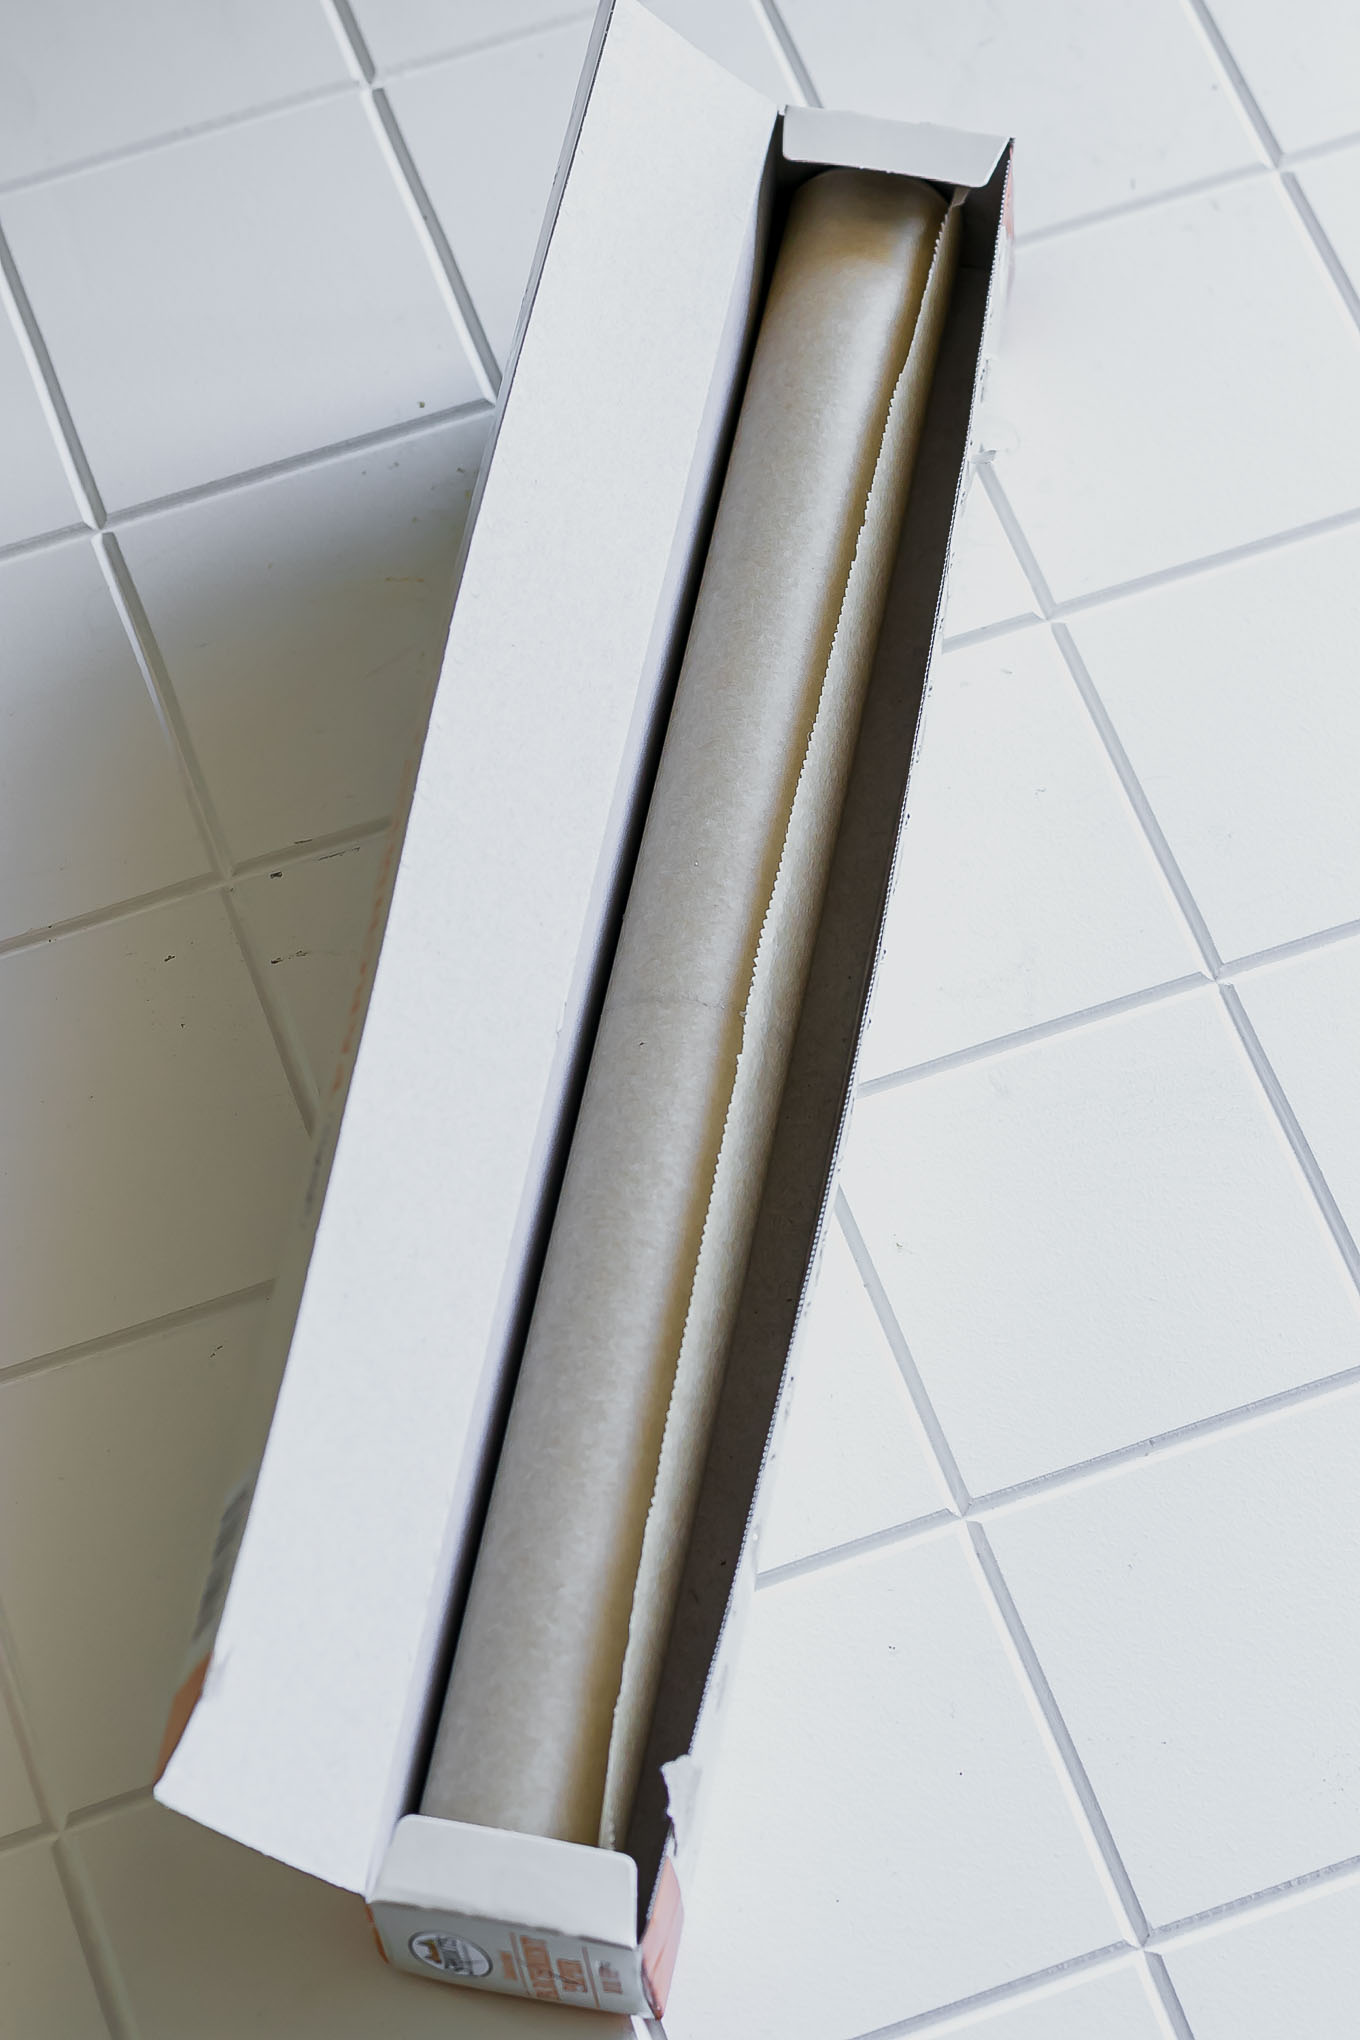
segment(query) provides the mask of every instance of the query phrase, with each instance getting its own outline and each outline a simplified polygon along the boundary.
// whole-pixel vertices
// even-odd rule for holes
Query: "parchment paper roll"
[[[611,1847],[625,1829],[759,1195],[952,274],[958,218],[928,186],[870,173],[824,171],[795,193],[772,277],[523,1358],[422,1805],[424,1813]]]

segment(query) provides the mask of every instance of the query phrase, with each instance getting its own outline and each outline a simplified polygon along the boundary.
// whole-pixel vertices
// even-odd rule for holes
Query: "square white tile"
[[[472,46],[519,36],[565,19],[590,18],[594,9],[580,0],[355,0],[354,11],[374,62],[381,68],[421,63]]]
[[[1360,290],[1360,148],[1351,147],[1301,165],[1296,175],[1326,234],[1356,288]],[[1354,117],[1360,121],[1360,103],[1353,107]],[[1360,64],[1360,48],[1356,58]]]
[[[260,118],[54,183],[21,190],[0,202],[0,214],[99,487],[112,508],[135,503],[480,398],[480,389],[417,233],[356,96],[349,96]]]
[[[1355,1364],[1360,1351],[1360,1301],[1217,996],[1205,988],[858,1100],[842,1182],[969,1489],[978,1494],[1032,1478]]]
[[[7,1300],[1,1364],[14,1362],[143,1322],[272,1278],[281,1232],[301,1188],[310,1148],[249,977],[219,899],[208,894],[16,953],[0,961],[0,1028],[6,1047],[0,1142],[11,1184],[11,1217],[0,1237],[0,1290]]]
[[[444,2040],[449,2034],[491,2040],[632,2040],[631,2022],[588,2012],[553,2008],[420,1980],[391,1969],[380,1959],[360,1900],[244,1849],[151,1804],[81,1828],[74,1840],[118,1952],[119,1964],[142,2040],[240,2040],[249,2032],[275,2037],[323,2033],[327,2040]]]
[[[913,1407],[906,1386],[839,1224],[829,1222],[812,1293],[790,1362],[790,1386],[779,1415],[759,1537],[758,1561],[764,1572],[829,1548],[951,1508],[948,1490]]]
[[[1071,633],[1221,955],[1239,957],[1360,916],[1360,816],[1352,792],[1360,776],[1360,701],[1350,679],[1360,624],[1360,526],[1274,550],[1072,618]]]
[[[0,546],[79,523],[79,514],[33,380],[10,321],[0,307],[0,413],[5,419],[5,459],[0,465]]]
[[[934,658],[895,883],[860,1067],[861,1079],[873,1078],[1199,971],[1202,961],[1050,631],[1030,627]]]
[[[1234,1918],[1170,1944],[1164,1951],[1168,1969],[1198,2040],[1330,2040],[1343,2040],[1354,2031],[1360,1998],[1360,1883],[1353,1879],[1339,1886],[1305,1891],[1273,1907]]]
[[[965,2014],[938,2028],[939,2040],[1172,2040],[1143,1964],[1132,1956],[1092,1974],[1078,1973],[982,2010],[973,2018]]]
[[[946,1530],[760,1591],[753,1602],[705,1794],[703,1839],[666,2027],[671,2040],[702,2040],[728,2032],[755,2040],[845,2040],[1119,1939],[1119,1929],[986,1601],[962,1531]]]
[[[776,46],[759,10],[759,0],[645,0],[649,11],[678,31],[685,39],[777,103],[783,104],[800,97],[776,50]]]
[[[321,1097],[328,1095],[358,982],[360,956],[374,910],[376,889],[387,845],[380,836],[306,861],[280,866],[234,889],[247,935],[272,994],[287,1006],[305,1049],[311,1073]]]
[[[119,540],[148,615],[233,857],[243,860],[384,818],[392,812],[423,729],[443,650],[460,541],[486,435],[489,412],[156,513],[125,527]]]
[[[110,2040],[106,2026],[54,1864],[50,1844],[37,1843],[0,1855],[0,1995],[7,2032],[21,2040]]]
[[[1354,79],[1360,74],[1360,19],[1352,8],[1325,0],[1301,0],[1286,12],[1269,0],[1213,0],[1212,13],[1281,147],[1290,150],[1356,131],[1360,123]]]
[[[918,0],[781,0],[781,11],[810,69],[824,104],[1017,137],[1016,218],[1022,232],[1155,194],[1256,161],[1258,147],[1188,10],[1169,0],[1105,0],[1095,14],[1079,0],[957,0],[944,11]]]
[[[1035,599],[1023,570],[979,476],[974,473],[954,536],[941,635],[946,640],[1007,621],[1037,614]]]
[[[40,1824],[41,1815],[15,1728],[8,1707],[0,1695],[0,1838],[20,1833]]]
[[[1018,250],[1005,336],[988,384],[988,429],[997,447],[996,469],[1055,596],[1062,601],[1360,506],[1360,337],[1286,197],[1265,178],[1169,203]]]
[[[1236,988],[1352,1236],[1360,1240],[1360,1067],[1353,1049],[1360,1038],[1360,940],[1354,938],[1241,975]]]
[[[388,93],[418,170],[436,210],[493,351],[502,364],[507,355],[544,216],[587,45],[590,21],[578,19],[527,38],[484,49],[393,81]]]
[[[0,182],[31,175],[343,82],[348,76],[339,46],[321,8],[284,0],[233,0],[230,8],[188,9],[171,0],[142,0],[118,10],[90,8],[80,0],[44,0],[43,7],[14,9],[5,22],[6,61],[0,77]]]
[[[172,1696],[178,1685],[232,1467],[238,1415],[254,1362],[264,1305],[257,1302],[0,1383],[0,1594],[9,1620],[24,1697],[38,1728],[44,1784],[59,1814],[150,1784]]]
[[[49,549],[0,562],[0,638],[6,646],[0,688],[0,939],[75,917],[209,872],[209,861],[185,795],[176,761],[89,543],[79,537]]]
[[[1360,1853],[1360,1749],[1354,1733],[1360,1642],[1351,1614],[1360,1531],[1360,1390],[1350,1388],[1015,1507],[990,1519],[987,1533],[1141,1903],[1153,1924],[1167,1924]]]

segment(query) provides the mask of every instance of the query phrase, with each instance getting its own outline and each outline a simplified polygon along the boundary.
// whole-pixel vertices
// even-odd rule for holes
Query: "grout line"
[[[1354,1283],[1360,1288],[1360,1252],[1296,1115],[1234,986],[1219,984],[1220,997],[1246,1055],[1268,1099],[1285,1138],[1315,1200],[1331,1238]]]
[[[1294,957],[1311,954],[1353,938],[1360,933],[1360,918],[1313,932],[1225,962],[1219,975],[1224,979],[1232,979]]]
[[[858,1557],[920,1541],[954,1527],[978,1513],[975,1506],[964,1512],[940,1509],[902,1524],[891,1526],[759,1571],[755,1581],[756,1590],[761,1591],[828,1570]]]
[[[320,1091],[287,1001],[276,998],[267,976],[267,968],[258,954],[231,887],[221,889],[222,904],[238,950],[250,978],[309,1141],[315,1137],[320,1116]]]
[[[387,832],[391,823],[386,817],[240,861],[225,878],[212,873],[174,883],[166,887],[0,940],[0,958],[42,947],[71,936],[143,916],[162,907],[209,894],[281,870],[339,855]]]
[[[1042,570],[996,473],[994,464],[990,459],[978,463],[978,477],[1035,597],[1040,618],[1051,623],[1056,607],[1055,600]]]
[[[1334,136],[1323,141],[1307,144],[1297,149],[1282,151],[1280,159],[1280,168],[1285,171],[1301,164],[1306,164],[1360,145],[1360,129],[1344,134]]]
[[[1190,1421],[1182,1425],[978,1495],[956,1514],[938,1510],[759,1572],[756,1584],[761,1589],[838,1565],[866,1553],[915,1541],[960,1521],[985,1521],[1051,1495],[1103,1480],[1126,1467],[1169,1456],[1215,1438],[1343,1393],[1360,1384],[1360,1364]]]
[[[875,1264],[843,1190],[835,1194],[835,1214],[842,1229],[873,1308],[897,1362],[915,1410],[956,1510],[961,1517],[970,1510],[972,1499],[906,1341]]]
[[[95,555],[178,767],[188,802],[215,874],[220,880],[230,876],[231,862],[226,840],[150,622],[115,534],[105,532],[93,540]]]
[[[982,469],[984,484],[1043,612],[1112,765],[1181,915],[1201,954],[1206,973],[1215,980],[1222,1003],[1275,1120],[1289,1146],[1315,1205],[1354,1284],[1360,1288],[1360,1252],[1283,1088],[1233,986],[1225,981],[1225,968],[1203,916],[1066,624],[1052,620],[1051,593],[995,470],[989,464]],[[1203,22],[1213,23],[1202,0],[1190,0]],[[1262,121],[1261,132],[1275,145]]]
[[[944,2036],[963,2027],[974,2030],[976,2014],[1012,2000],[1022,2001],[1047,1994],[1070,1978],[1124,1964],[1135,1958],[1137,1952],[1130,1944],[1115,1942],[971,1995],[857,2036],[857,2040],[903,2040],[922,2032],[937,2032]]]
[[[1186,0],[1187,5],[1239,102],[1242,111],[1268,157],[1272,167],[1278,167],[1282,153],[1279,143],[1211,11],[1205,0]]]
[[[450,62],[535,39],[563,28],[594,19],[597,9],[593,4],[553,14],[529,23],[387,65],[375,68],[375,78],[379,83],[402,78]]]
[[[1360,1854],[1301,1874],[1277,1884],[1154,1928],[1149,1936],[1150,1944],[1157,1948],[1173,1945],[1184,1939],[1207,1937],[1218,1927],[1241,1916],[1285,1910],[1305,1900],[1313,1891],[1355,1881],[1360,1874]]]
[[[1217,978],[1222,962],[1204,919],[1070,633],[1065,624],[1055,619],[1052,592],[994,468],[989,462],[980,469],[983,484],[1061,654],[1167,886],[1197,946],[1207,975]]]
[[[1294,173],[1286,154],[1248,82],[1206,0],[1186,0],[1189,7],[1228,80],[1246,120],[1254,130],[1285,195],[1289,201],[1353,323],[1360,329],[1360,295]],[[1344,146],[1344,140],[1327,146]]]
[[[807,106],[817,108],[823,105],[818,91],[796,42],[783,19],[777,0],[752,0],[755,10],[795,91]]]
[[[1051,620],[1064,619],[1225,568],[1262,555],[1354,527],[1360,520],[1360,506],[1253,539],[1208,555],[1162,568],[1132,579],[1054,603]]]
[[[164,906],[203,895],[220,888],[223,881],[210,873],[199,877],[177,882],[149,893],[71,917],[66,920],[0,940],[0,959],[42,947],[70,936],[135,918]]]
[[[1015,249],[1044,243],[1095,228],[1168,205],[1270,176],[1274,167],[1269,161],[1255,161],[1156,192],[1148,193],[1085,213],[1061,219],[1040,227],[1015,233]]]
[[[1072,1806],[1086,1833],[1086,1838],[1111,1899],[1131,1941],[1143,1950],[1149,1933],[1148,1922],[1105,1815],[982,1524],[973,1522],[966,1530],[977,1568],[988,1589],[1018,1672],[1026,1686]]]
[[[353,77],[337,80],[169,129],[83,157],[68,159],[49,167],[0,181],[0,200],[133,161],[185,143],[356,94],[363,80]],[[377,84],[414,75],[450,61],[518,43],[593,17],[596,8],[588,5],[536,22],[374,69]]]
[[[419,436],[450,423],[490,416],[491,405],[481,398],[464,404],[447,406],[315,448],[113,511],[106,520],[113,531],[171,510],[224,496],[286,476],[339,461],[354,454],[376,449]]]
[[[863,1081],[856,1089],[857,1098],[873,1095],[1026,1047],[1208,986],[1213,981],[1207,973],[1193,973],[1149,987],[988,1040]]]
[[[272,1293],[273,1281],[267,1280],[63,1347],[30,1357],[0,1368],[0,1391],[11,1380],[104,1353],[111,1354],[144,1339],[172,1331],[229,1310],[267,1299]]]
[[[993,623],[940,639],[939,652],[944,655],[976,646],[996,638],[1036,627],[1045,621],[1032,611],[1010,616]]]
[[[92,1825],[123,1812],[154,1801],[154,1787],[150,1784],[128,1789],[103,1799],[75,1809],[66,1815],[62,1825],[62,1832],[69,1832],[74,1828]]]
[[[105,521],[104,506],[49,353],[7,239],[0,232],[0,275],[7,309],[81,520],[90,528],[99,528]]]
[[[1082,658],[1065,624],[1052,624],[1052,633],[1079,693],[1170,892],[1201,955],[1206,973],[1215,978],[1221,969],[1221,959],[1202,914]]]
[[[967,1521],[964,1532],[979,1577],[1051,1755],[1074,1815],[1085,1831],[1087,1843],[1127,1939],[1137,1945],[1154,1988],[1179,2040],[1193,2040],[1168,1975],[1145,1954],[1149,1924],[1092,1784],[981,1522]],[[898,1361],[945,1483],[962,1515],[971,1510],[971,1497],[868,1249],[843,1193],[837,1193],[837,1213],[876,1312]]]
[[[320,862],[360,847],[373,838],[386,835],[391,826],[390,818],[382,817],[344,829],[297,841],[286,848],[242,859],[233,867],[232,882],[236,883],[271,874],[277,870],[309,862]]]
[[[1139,1950],[1129,1943],[1115,1942],[1059,1963],[857,2036],[857,2040],[904,2040],[921,2033],[938,2033],[942,2040],[952,2031],[973,2027],[977,2013],[1011,2002],[1019,2004],[1045,1996],[1069,1979],[1125,1965],[1138,1958]],[[1211,1909],[1150,1930],[1144,1954],[1156,1989],[1158,1970],[1162,1969],[1160,1950],[1186,1939],[1206,1938],[1218,1928],[1236,1919],[1282,1910],[1304,1902],[1316,1891],[1351,1882],[1360,1872],[1359,1855],[1303,1874],[1284,1883],[1242,1896]],[[1192,2040],[1191,2031],[1177,2002],[1173,2028],[1180,2040]]]
[[[0,200],[29,191],[75,179],[86,174],[130,162],[188,142],[349,95],[354,91],[351,80],[339,80],[275,99],[157,132],[153,135],[0,182]]]
[[[1144,1948],[1145,1969],[1168,2025],[1177,2040],[1195,2040],[1195,2036],[1164,1961],[1160,1954]]]
[[[0,1855],[18,1853],[27,1848],[43,1845],[55,1840],[56,1831],[41,1821],[28,1827],[11,1831],[0,1837]]]
[[[0,564],[35,553],[56,549],[60,545],[88,535],[90,527],[82,521],[53,528],[22,539],[8,541],[0,546]]]
[[[7,1615],[0,1606],[0,1703],[7,1711],[44,1830],[50,1835],[52,1863],[62,1888],[72,1925],[97,1999],[113,2040],[133,2040],[135,2023],[123,1981],[82,1867],[71,1859],[63,1840],[62,1826],[44,1782],[27,1709],[17,1673],[17,1657]]]
[[[1360,296],[1296,175],[1291,171],[1280,169],[1279,180],[1333,285],[1353,323],[1360,327]]]
[[[480,399],[466,404],[441,408],[391,425],[154,498],[106,514],[103,528],[115,533],[170,511],[223,497],[290,475],[322,467],[361,452],[403,442],[448,424],[490,417],[492,406]],[[91,526],[81,523],[60,527],[0,546],[0,563],[19,556],[56,547],[75,537],[87,535]]]
[[[1360,936],[1360,920],[1352,920],[1223,962],[1211,980],[1206,973],[1194,973],[1042,1022],[864,1080],[857,1088],[856,1097],[873,1095],[1005,1053],[1134,1010],[1191,992],[1212,982],[1230,985],[1239,977],[1336,946]]]
[[[114,1949],[83,1865],[70,1849],[61,1834],[52,1841],[53,1862],[96,1995],[112,2040],[134,2040],[137,2030],[136,2016]]]
[[[308,1139],[314,1135],[319,1113],[319,1093],[286,1003],[277,1000],[244,929],[230,885],[234,873],[229,847],[167,668],[116,535],[105,531],[91,542],[179,769],[184,790],[217,878],[224,912],[255,992]]]
[[[322,8],[359,83],[376,140],[414,224],[451,319],[486,397],[494,400],[500,385],[500,368],[444,230],[403,135],[386,91],[377,82],[377,70],[349,0],[321,0]]]

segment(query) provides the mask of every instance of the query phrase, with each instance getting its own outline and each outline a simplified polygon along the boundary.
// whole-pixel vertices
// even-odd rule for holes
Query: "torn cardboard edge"
[[[906,703],[925,669],[975,392],[1000,291],[999,226],[1007,163],[963,204],[963,257],[907,519],[921,544],[908,598],[891,596],[751,1264],[629,1838],[630,1854],[598,1851],[599,1890],[571,1846],[406,1817],[438,1677],[449,1584],[466,1537],[565,1127],[649,755],[678,646],[745,354],[781,137],[774,109],[693,52],[630,0],[605,5],[532,306],[502,398],[389,922],[343,1121],[338,1085],[307,1208],[273,1304],[276,1337],[297,1330],[226,1607],[156,1796],[206,1825],[371,1899],[390,1958],[407,1968],[520,1994],[643,2012],[657,2001],[674,1948],[696,1799],[742,1601],[730,1596],[766,1434],[825,1189],[898,824],[915,713]],[[506,802],[507,789],[561,763],[564,743],[533,631],[579,651],[611,720],[568,783],[569,815]],[[643,590],[631,635],[604,635],[597,581],[610,563]],[[232,1480],[254,1473],[283,1343],[263,1365]],[[560,540],[571,578],[536,590],[543,614],[525,617],[524,590],[568,504],[579,520]],[[573,942],[544,942],[523,985],[525,912],[565,916]],[[671,296],[686,306],[685,353],[658,361],[654,320]],[[511,1938],[481,1975],[488,1910],[452,1901],[494,1891]],[[600,439],[601,405],[636,381],[637,417]],[[465,1307],[445,1264],[452,1237],[481,1281]],[[678,1829],[669,1849],[659,1759],[691,1750],[669,1768]],[[511,880],[481,914],[478,884],[509,861]],[[486,1059],[446,1067],[451,1027]],[[458,662],[488,679],[485,699],[468,704]],[[826,116],[797,112],[803,161],[818,160],[807,137]],[[608,316],[613,352],[602,364],[596,300]],[[431,1919],[403,1934],[416,1897],[431,1900]],[[574,406],[586,415],[577,439],[554,429]],[[473,987],[453,966],[471,956],[481,972]],[[466,888],[449,898],[449,869],[467,871]],[[646,526],[658,498],[670,524]]]

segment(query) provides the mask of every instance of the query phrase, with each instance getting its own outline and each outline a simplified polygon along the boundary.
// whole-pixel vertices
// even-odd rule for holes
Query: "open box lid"
[[[301,1285],[280,1283],[267,1334],[266,1370],[289,1354],[250,1514],[201,1688],[156,1789],[160,1800],[202,1823],[344,1888],[370,1890],[397,1819],[409,1805],[450,1603],[483,1490],[487,1455],[529,1301],[645,777],[680,647],[693,562],[711,502],[759,283],[761,212],[779,109],[693,50],[632,0],[602,6],[531,303],[498,413],[364,1029],[347,1090],[337,1087],[318,1169],[294,1249]],[[985,178],[1004,144],[888,127],[804,110],[795,117],[800,160],[858,160],[854,150],[919,142],[917,173],[952,179],[966,152]]]

